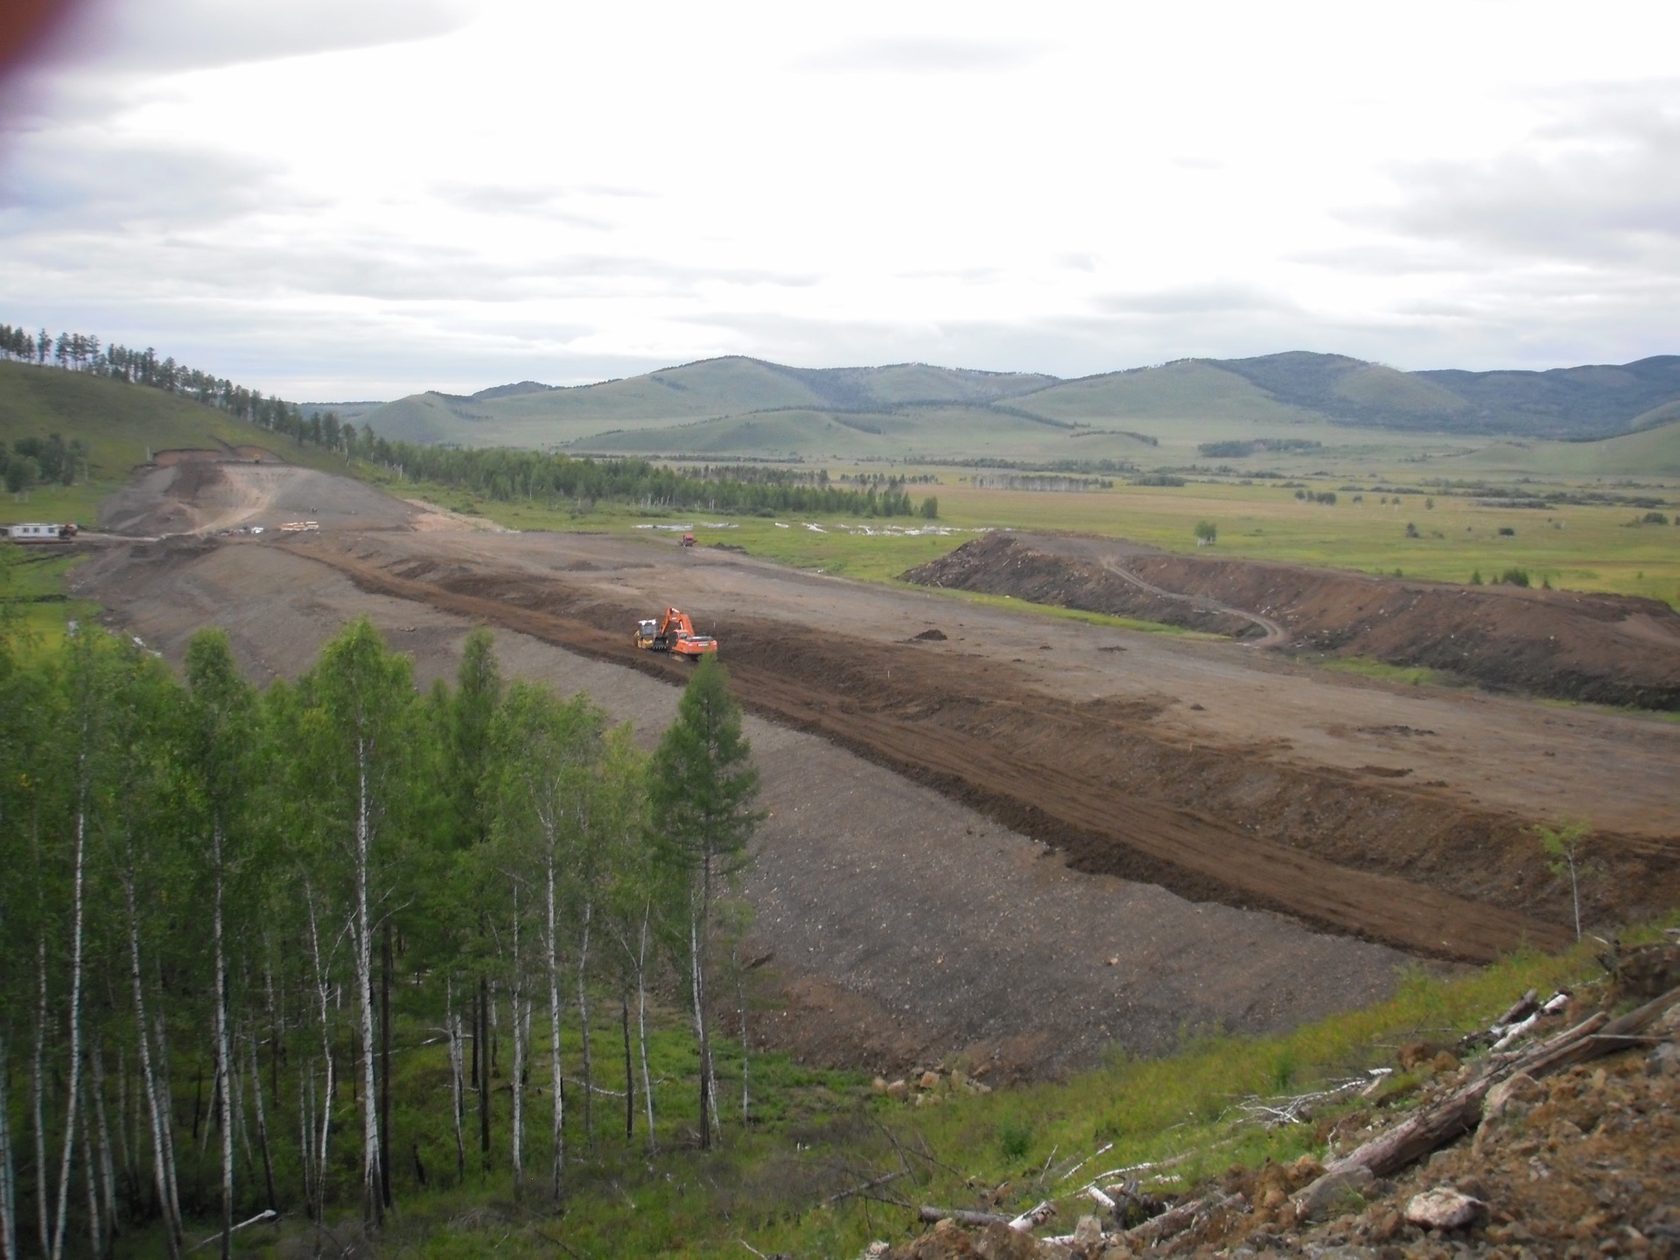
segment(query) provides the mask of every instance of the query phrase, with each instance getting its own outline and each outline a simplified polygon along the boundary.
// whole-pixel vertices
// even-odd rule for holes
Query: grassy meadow
[[[1115,484],[1112,489],[1048,492],[975,487],[969,473],[938,469],[939,483],[912,487],[912,497],[937,496],[939,520],[784,519],[651,512],[604,504],[582,513],[565,506],[479,500],[445,487],[388,482],[390,490],[487,517],[510,528],[537,530],[587,529],[658,536],[650,525],[692,523],[702,544],[726,543],[768,560],[863,580],[892,581],[906,569],[940,556],[984,529],[1057,530],[1124,538],[1175,551],[1196,552],[1195,526],[1203,520],[1217,525],[1217,543],[1203,554],[1279,561],[1459,583],[1477,574],[1490,583],[1511,567],[1527,571],[1532,585],[1643,596],[1680,605],[1680,489],[1664,487],[1639,491],[1661,499],[1669,525],[1640,524],[1647,507],[1570,504],[1544,509],[1481,505],[1477,499],[1538,494],[1542,488],[1529,483],[1471,495],[1413,488],[1403,493],[1369,488],[1393,483],[1381,479],[1211,480],[1166,487]],[[1337,494],[1334,506],[1295,498],[1298,491]]]

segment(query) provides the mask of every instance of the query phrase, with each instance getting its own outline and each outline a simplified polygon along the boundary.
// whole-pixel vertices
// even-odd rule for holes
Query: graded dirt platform
[[[1409,958],[1482,961],[1524,943],[1551,946],[1567,938],[1568,893],[1545,868],[1531,826],[1579,816],[1594,826],[1601,871],[1587,889],[1589,913],[1601,920],[1669,909],[1680,890],[1680,728],[1656,721],[1427,688],[1398,688],[1306,669],[1241,643],[1177,641],[968,604],[935,593],[860,585],[667,539],[501,533],[392,501],[364,486],[304,470],[227,464],[150,473],[105,520],[141,536],[309,516],[320,529],[285,537],[167,537],[108,550],[76,578],[125,625],[176,660],[199,625],[226,625],[242,662],[258,680],[299,672],[348,618],[367,612],[427,678],[452,674],[467,629],[493,624],[506,672],[589,693],[651,740],[670,718],[686,666],[630,646],[633,621],[676,603],[719,639],[763,774],[767,820],[746,888],[767,981],[763,1034],[815,1057],[885,1069],[958,1056],[1001,1073],[1045,1074],[1097,1062],[1110,1047],[1159,1053],[1192,1028],[1275,1029],[1383,995]]]

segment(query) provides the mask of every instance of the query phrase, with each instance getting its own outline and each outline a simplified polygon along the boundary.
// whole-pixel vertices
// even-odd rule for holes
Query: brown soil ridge
[[[1660,601],[1638,597],[1501,587],[1478,587],[1382,577],[1263,561],[1171,554],[1115,539],[993,533],[903,575],[910,582],[990,593],[1246,637],[1259,633],[1251,621],[1213,610],[1222,605],[1279,623],[1287,633],[1291,648],[1373,658],[1401,666],[1423,666],[1473,680],[1492,689],[1662,711],[1680,708],[1680,614]],[[1108,566],[1117,565],[1169,597],[1127,581]]]
[[[979,673],[964,658],[930,655],[922,645],[870,643],[835,634],[795,637],[783,622],[738,619],[729,626],[728,663],[736,692],[748,709],[823,737],[948,794],[1064,851],[1075,868],[1157,883],[1190,898],[1282,911],[1324,927],[1437,957],[1483,962],[1523,945],[1553,947],[1565,942],[1563,929],[1513,906],[1506,861],[1482,900],[1460,895],[1469,880],[1458,863],[1412,850],[1392,872],[1357,869],[1305,845],[1284,842],[1296,820],[1274,815],[1262,833],[1252,809],[1238,827],[1146,786],[1154,763],[1176,772],[1180,793],[1216,801],[1196,779],[1207,761],[1183,749],[1155,748],[1132,779],[1124,776],[1128,750],[1147,748],[1146,713],[1068,704],[1030,691],[1008,667],[994,664]],[[400,562],[392,566],[330,545],[295,544],[294,552],[339,568],[365,591],[421,602],[665,678],[681,677],[683,665],[633,649],[623,628],[634,623],[634,611],[588,597],[547,576]],[[1458,806],[1414,801],[1404,793],[1322,770],[1316,783],[1275,766],[1281,799],[1377,801],[1388,826],[1412,824],[1456,847],[1465,834],[1486,836],[1497,850],[1534,843],[1519,821],[1477,817]],[[1626,863],[1672,866],[1664,844],[1631,839],[1614,849]],[[1332,833],[1327,849],[1353,848],[1353,837]],[[1350,829],[1364,825],[1357,812],[1348,814]]]

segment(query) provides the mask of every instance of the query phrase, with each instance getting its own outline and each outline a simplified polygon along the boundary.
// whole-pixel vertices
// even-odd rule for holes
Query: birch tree
[[[547,991],[551,1088],[549,1190],[554,1199],[561,1196],[565,1158],[562,1033],[561,938],[569,934],[564,918],[568,903],[575,905],[576,868],[585,858],[587,821],[592,813],[593,771],[601,752],[602,713],[582,697],[563,703],[546,690],[529,684],[515,684],[498,714],[491,741],[498,772],[495,782],[495,819],[499,861],[508,872],[527,872],[541,908],[541,948]]]
[[[603,760],[603,776],[610,822],[604,829],[604,861],[610,876],[603,902],[610,939],[616,944],[621,993],[635,995],[635,1062],[626,1044],[626,1139],[634,1136],[637,1069],[649,1154],[656,1150],[655,1109],[647,1037],[648,992],[656,932],[665,922],[664,909],[677,902],[670,864],[661,860],[663,852],[650,842],[647,757],[641,752],[628,725],[609,733]]]
[[[717,1108],[716,1075],[711,1045],[709,955],[713,946],[715,903],[746,862],[748,842],[763,816],[753,808],[759,784],[738,706],[728,692],[727,671],[713,657],[702,658],[679,703],[677,719],[663,737],[652,758],[649,785],[655,841],[685,886],[688,924],[687,956],[689,997],[699,1060],[699,1132],[702,1149],[709,1149],[721,1134]]]
[[[381,903],[388,884],[382,866],[386,848],[396,842],[386,831],[403,805],[414,699],[409,659],[390,652],[369,620],[358,620],[325,647],[308,685],[315,708],[320,804],[347,857],[351,887],[349,916],[361,1059],[363,1220],[370,1233],[382,1225],[384,1208],[379,1111],[375,1063],[376,1053],[373,960],[376,919],[390,909]]]
[[[0,867],[20,875],[29,870],[29,819],[35,808],[36,787],[33,774],[35,755],[49,737],[49,702],[39,672],[23,668],[18,655],[24,645],[10,601],[0,599]],[[19,1255],[16,1135],[19,1131],[12,1118],[12,1064],[22,1013],[32,1007],[26,960],[34,957],[37,929],[24,878],[0,880],[0,954],[7,962],[0,969],[0,1248],[8,1258]],[[0,594],[7,593],[18,549],[0,549]]]
[[[494,788],[489,771],[492,724],[504,690],[494,650],[494,637],[486,627],[473,629],[465,641],[455,697],[446,710],[446,753],[444,771],[444,793],[455,821],[457,849],[467,853],[486,844],[491,832],[491,799]],[[491,1133],[488,984],[481,971],[472,995],[472,1076],[478,1104],[480,1158],[488,1169],[491,1152]],[[480,921],[475,928],[481,937],[486,926]]]
[[[192,639],[186,655],[186,674],[190,693],[185,730],[184,762],[208,859],[210,886],[211,948],[214,979],[213,1033],[220,1136],[221,1256],[230,1260],[234,1219],[234,1127],[231,1101],[234,1091],[234,1053],[230,1019],[229,968],[225,914],[231,870],[237,867],[245,844],[244,809],[249,776],[254,704],[253,692],[237,672],[225,632],[206,629]]]
[[[169,889],[192,887],[195,863],[185,850],[176,769],[182,691],[155,661],[131,653],[115,708],[111,743],[119,752],[114,793],[121,806],[106,829],[100,863],[115,884],[100,901],[121,911],[101,916],[115,935],[102,969],[112,980],[111,1006],[123,1003],[129,1007],[128,1034],[140,1072],[140,1105],[166,1252],[179,1257],[182,1244],[177,1174],[174,1163],[173,1117],[158,1062],[167,1052],[166,1029],[152,976],[158,972],[157,958],[172,946],[178,956],[197,943],[169,940],[191,926],[169,910]]]

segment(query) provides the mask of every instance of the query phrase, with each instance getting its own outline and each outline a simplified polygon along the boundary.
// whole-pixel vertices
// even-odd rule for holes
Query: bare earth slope
[[[1570,699],[1662,709],[1680,708],[1680,614],[1659,601],[1635,597],[1389,579],[1328,569],[1199,555],[1182,556],[1112,539],[996,533],[977,539],[905,576],[920,584],[1011,595],[1037,602],[1146,618],[1275,645],[1371,657],[1401,665],[1424,665],[1493,686]]]
[[[247,485],[260,470],[225,464],[221,483],[152,484],[153,517],[191,511],[224,522],[229,501],[291,506],[306,493],[323,529],[291,540],[174,538],[107,551],[81,575],[84,590],[172,657],[201,623],[227,624],[241,658],[258,678],[298,672],[348,617],[368,612],[427,677],[451,673],[470,624],[495,624],[509,672],[588,692],[651,736],[669,719],[683,667],[629,646],[631,620],[676,602],[719,637],[764,775],[768,820],[747,891],[785,1015],[767,1017],[766,1031],[815,1055],[883,1066],[958,1054],[1008,1070],[1052,1071],[1095,1061],[1115,1041],[1138,1053],[1166,1048],[1188,1027],[1275,1028],[1382,993],[1405,954],[1467,959],[1561,938],[1565,895],[1540,862],[1530,824],[1566,814],[1593,822],[1608,875],[1590,891],[1595,916],[1648,912],[1675,902],[1678,730],[1661,724],[1422,689],[1392,689],[1302,670],[1237,644],[1179,643],[957,604],[933,594],[868,587],[780,569],[730,553],[621,538],[483,533],[417,515],[352,482],[308,482],[270,494]]]

